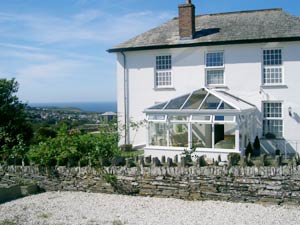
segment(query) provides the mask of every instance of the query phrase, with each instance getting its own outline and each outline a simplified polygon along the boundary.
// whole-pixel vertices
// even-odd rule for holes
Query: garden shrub
[[[241,157],[239,153],[229,153],[228,156],[228,161],[230,166],[237,166],[239,164]]]
[[[201,156],[197,159],[198,163],[198,164],[200,167],[204,167],[207,166],[207,163],[205,159],[205,157],[207,156],[203,155]]]
[[[275,165],[276,167],[280,167],[282,164],[282,156],[280,155],[276,155],[275,158]]]
[[[292,162],[293,160],[293,165],[296,166],[300,165],[300,157],[298,153],[295,153],[297,154],[293,157]]]
[[[259,139],[257,135],[253,144],[253,156],[258,157],[256,156],[260,156],[261,152],[260,150],[261,150],[260,140]]]
[[[62,126],[58,133],[57,137],[47,140],[38,144],[39,145],[32,146],[28,154],[29,159],[35,164],[39,165],[48,166],[53,166],[57,165],[64,166],[76,166],[80,165],[83,166],[89,164],[94,166],[98,166],[107,165],[107,162],[111,160],[115,156],[119,155],[118,146],[118,137],[116,133],[103,131],[96,135],[88,134],[83,134],[79,131],[73,132],[69,132],[66,126]]]
[[[276,149],[275,151],[275,155],[278,156],[282,155],[281,154],[281,153],[280,149]]]
[[[251,143],[249,142],[247,146],[245,152],[245,154],[248,158],[248,156],[252,156],[253,154],[253,149]]]
[[[120,150],[123,151],[128,152],[133,151],[133,147],[132,144],[124,144],[120,146]]]

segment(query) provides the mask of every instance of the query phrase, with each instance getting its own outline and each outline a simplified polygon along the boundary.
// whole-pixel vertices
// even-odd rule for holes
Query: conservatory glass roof
[[[179,112],[200,113],[210,111],[242,112],[243,111],[254,110],[255,106],[237,97],[232,95],[225,91],[221,90],[217,91],[218,90],[211,90],[206,88],[202,88],[191,93],[183,95],[162,103],[160,103],[148,108],[143,112],[148,113],[159,113],[175,111]]]

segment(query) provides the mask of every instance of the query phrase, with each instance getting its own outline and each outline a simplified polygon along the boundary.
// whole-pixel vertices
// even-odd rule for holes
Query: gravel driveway
[[[300,207],[274,206],[266,206],[254,204],[247,204],[207,201],[203,202],[199,201],[195,202],[185,201],[174,199],[169,199],[142,197],[137,197],[75,192],[50,192],[28,197],[0,205],[0,225],[10,222],[14,222],[17,224],[71,224],[73,225],[80,224],[123,225],[128,224],[132,225],[161,224],[171,225],[216,224],[236,224],[240,225],[247,224],[270,224],[274,225],[279,224],[300,224]]]

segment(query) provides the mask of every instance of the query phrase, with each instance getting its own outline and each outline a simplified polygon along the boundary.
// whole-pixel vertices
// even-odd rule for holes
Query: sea
[[[64,107],[78,108],[85,112],[97,112],[101,113],[106,112],[117,112],[117,103],[115,102],[65,102],[63,103],[61,102],[57,103],[53,102],[51,103],[29,103],[28,105],[32,107],[59,107],[66,108]]]

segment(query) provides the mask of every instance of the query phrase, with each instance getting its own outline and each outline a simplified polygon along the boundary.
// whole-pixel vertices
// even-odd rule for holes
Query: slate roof
[[[206,114],[229,113],[234,113],[250,111],[254,111],[256,108],[255,106],[240,98],[230,94],[228,92],[219,90],[213,90],[206,88],[201,88],[190,93],[173,98],[166,102],[160,103],[150,107],[144,110],[144,113],[151,114],[165,114],[169,113],[196,114]]]
[[[300,40],[300,17],[294,16],[287,13],[280,9],[265,9],[267,10],[244,11],[226,13],[212,14],[196,16],[196,34],[194,39],[190,40],[179,40],[178,17],[131,39],[108,50],[108,52],[114,52],[138,50],[177,47],[202,46],[209,45],[231,44],[236,43],[250,43],[272,41],[281,41]]]

